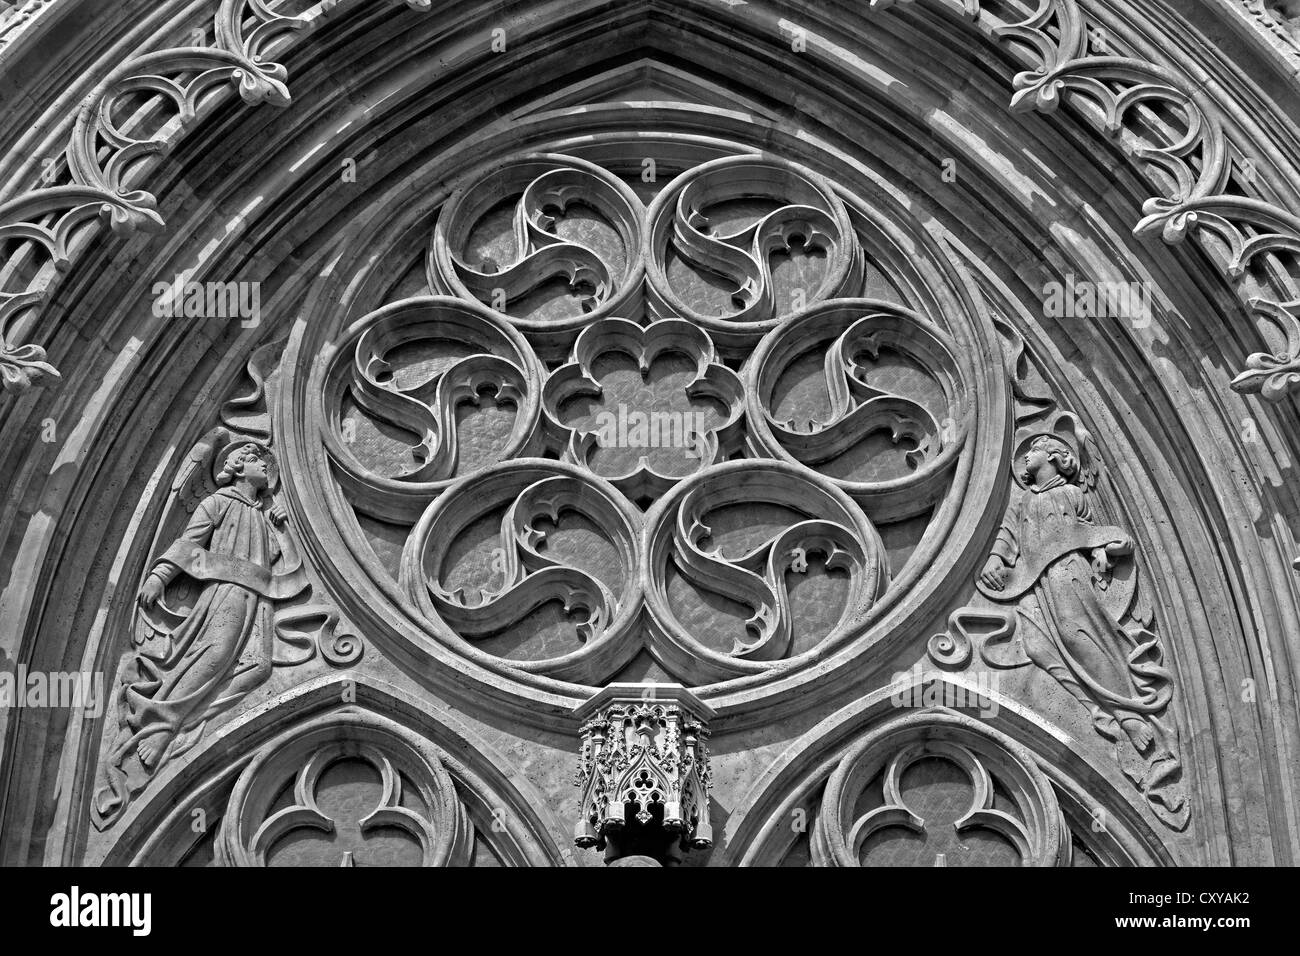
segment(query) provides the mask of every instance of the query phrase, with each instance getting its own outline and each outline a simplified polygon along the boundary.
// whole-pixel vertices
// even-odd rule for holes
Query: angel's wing
[[[1087,494],[1096,491],[1105,471],[1104,463],[1097,445],[1091,434],[1072,412],[1062,412],[1055,417],[1052,430],[1075,449],[1079,462],[1079,470],[1078,483]]]
[[[1056,400],[1038,368],[1022,335],[1007,320],[995,315],[994,326],[1001,336],[1005,372],[1012,387],[1013,397],[1016,401],[1015,418],[1018,426],[1045,416],[1055,405]]]
[[[231,433],[225,428],[218,425],[198,441],[188,454],[172,483],[170,500],[168,504],[169,518],[178,510],[183,511],[182,528],[201,502],[217,490],[213,472],[214,457],[218,451],[232,441]],[[165,518],[164,527],[169,522]]]

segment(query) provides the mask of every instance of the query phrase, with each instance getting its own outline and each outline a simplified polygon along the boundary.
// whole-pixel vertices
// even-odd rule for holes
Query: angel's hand
[[[1100,547],[1093,550],[1092,557],[1092,566],[1095,578],[1099,587],[1104,591],[1110,583],[1110,573],[1113,567],[1113,563],[1110,558],[1105,547]]]
[[[992,555],[986,563],[985,567],[979,577],[979,581],[987,588],[994,591],[1001,591],[1005,585],[1007,566],[1004,560],[996,555]]]
[[[153,608],[162,597],[164,586],[160,579],[151,574],[142,587],[138,599],[138,603],[142,608],[149,609]]]
[[[1106,553],[1111,559],[1126,556],[1133,553],[1134,545],[1131,538],[1125,537],[1109,543],[1105,548]]]
[[[268,512],[271,522],[277,526],[283,526],[287,521],[288,516],[284,506],[278,503],[273,503]]]

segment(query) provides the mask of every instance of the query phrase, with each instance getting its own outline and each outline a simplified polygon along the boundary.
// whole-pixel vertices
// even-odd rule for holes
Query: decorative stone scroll
[[[828,780],[811,840],[814,866],[911,865],[990,865],[1067,866],[1070,860],[1071,841],[1053,788],[1030,754],[1005,735],[971,718],[940,709],[907,714],[876,728],[847,751]]]
[[[806,465],[825,475],[864,505],[877,520],[899,519],[930,509],[942,494],[967,436],[971,412],[952,339],[921,316],[891,304],[872,300],[840,299],[813,306],[790,318],[759,344],[747,366],[746,395],[753,444],[762,454]]]
[[[356,508],[366,513],[393,520],[414,519],[431,498],[456,480],[504,459],[528,454],[538,435],[541,370],[529,344],[509,323],[475,302],[442,297],[417,297],[389,304],[360,320],[345,334],[335,352],[324,387],[324,406],[329,417],[322,434],[331,459]]]
[[[711,781],[706,725],[713,712],[679,684],[611,684],[573,712],[582,723],[580,764],[575,780],[582,794],[575,839],[576,846],[604,850],[606,863],[622,865],[676,865],[688,851],[708,849],[713,843],[709,798]]]
[[[448,201],[438,221],[428,259],[429,279],[434,289],[484,303],[528,334],[544,359],[561,355],[582,327],[605,316],[638,316],[644,264],[641,252],[643,205],[630,187],[602,168],[574,157],[555,154],[535,154],[508,161],[457,192]]]

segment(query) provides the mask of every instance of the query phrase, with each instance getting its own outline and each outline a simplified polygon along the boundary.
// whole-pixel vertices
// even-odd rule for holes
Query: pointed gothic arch
[[[212,427],[275,430],[289,510],[312,582],[293,633],[330,630],[310,667],[331,668],[329,641],[351,628],[367,647],[359,668],[396,667],[408,694],[540,737],[578,739],[571,713],[603,682],[647,677],[688,683],[715,712],[713,760],[727,762],[773,725],[801,735],[915,658],[967,598],[1013,485],[1006,479],[1018,415],[1039,396],[1084,425],[1107,467],[1101,510],[1132,534],[1176,692],[1168,711],[1187,742],[1182,764],[1194,808],[1191,830],[1166,832],[1169,860],[1281,862],[1293,858],[1294,832],[1259,847],[1248,834],[1290,816],[1287,754],[1295,735],[1290,644],[1297,625],[1296,540],[1295,318],[1287,309],[1295,248],[1295,155],[1268,120],[1294,115],[1288,96],[1251,101],[1286,53],[1245,31],[1226,2],[1203,5],[1253,53],[1242,67],[1206,55],[1208,34],[1161,6],[1157,16],[1125,2],[827,4],[761,3],[525,4],[497,24],[476,4],[270,4],[223,0],[208,18],[114,37],[117,65],[89,76],[90,89],[44,102],[20,88],[20,109],[44,120],[11,144],[0,200],[7,383],[48,385],[47,360],[63,375],[59,388],[7,391],[0,414],[7,447],[31,449],[4,467],[12,498],[1,518],[9,571],[0,614],[7,658],[34,670],[115,673],[133,630],[134,594],[165,544],[179,483]],[[970,402],[971,430],[928,525],[886,535],[899,567],[875,610],[786,667],[694,667],[688,624],[660,624],[662,650],[617,668],[550,675],[459,644],[455,629],[412,619],[380,518],[356,518],[320,436],[319,366],[347,328],[395,301],[442,292],[429,239],[447,199],[496,165],[543,151],[572,157],[636,184],[651,159],[660,184],[710,161],[745,156],[800,168],[831,185],[874,272],[845,297],[879,300],[946,323]],[[121,839],[85,828],[95,769],[109,736],[100,717],[11,715],[5,720],[4,859],[72,862]],[[258,324],[190,322],[156,312],[156,285],[183,272],[195,281],[245,280],[266,291]],[[1151,315],[1108,325],[1043,314],[1045,285],[1069,274],[1152,289]],[[1069,697],[1026,681],[1015,693],[1096,763],[1105,753]],[[0,50],[0,72],[63,41],[39,26],[56,4]],[[217,722],[289,692],[273,680]],[[48,751],[61,754],[34,781],[12,769]],[[782,752],[795,737],[771,737],[754,749],[753,761]],[[1227,811],[1245,791],[1269,794],[1237,819]],[[130,143],[137,129],[160,130],[168,149]],[[1170,42],[1159,50],[1134,27],[1143,16]],[[754,341],[716,363],[740,368]],[[277,362],[282,369],[273,397],[263,383]],[[169,96],[180,98],[180,121],[167,122]],[[557,748],[547,773],[568,775]]]

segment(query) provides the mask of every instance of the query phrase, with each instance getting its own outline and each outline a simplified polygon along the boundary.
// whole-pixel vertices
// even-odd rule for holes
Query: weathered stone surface
[[[1295,864],[1300,748],[1294,661],[1300,658],[1300,168],[1295,11],[1255,0],[1198,0],[1179,18],[1160,0],[664,3],[378,3],[128,2],[110,23],[80,0],[52,0],[0,12],[0,443],[0,741],[0,862],[185,865],[709,866]]]

